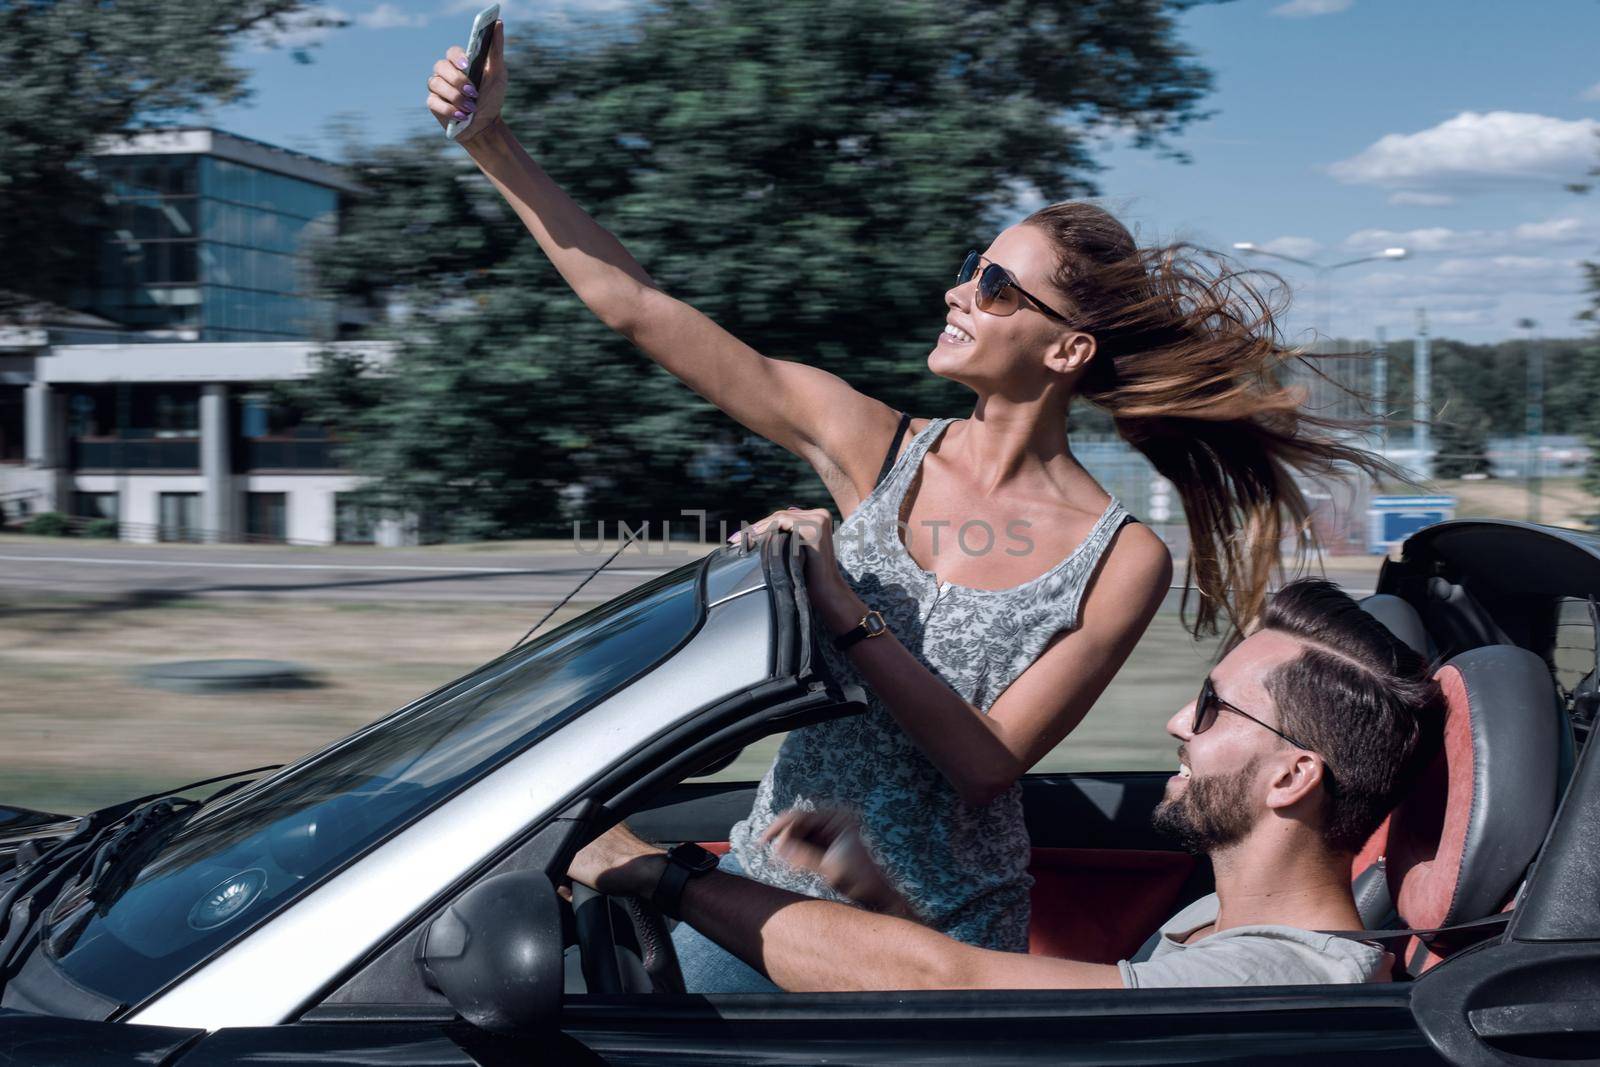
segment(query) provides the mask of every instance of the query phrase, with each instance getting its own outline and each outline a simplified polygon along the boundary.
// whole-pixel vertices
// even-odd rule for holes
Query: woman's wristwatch
[[[881,636],[887,633],[888,629],[879,611],[869,609],[857,624],[845,633],[835,636],[833,640],[836,649],[843,651],[866,639]]]

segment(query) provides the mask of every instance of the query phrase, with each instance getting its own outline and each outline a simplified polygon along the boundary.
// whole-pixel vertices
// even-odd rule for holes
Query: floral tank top
[[[862,686],[868,697],[865,714],[800,728],[788,734],[759,786],[751,814],[731,830],[731,847],[747,877],[813,897],[841,899],[819,876],[784,865],[758,838],[775,817],[791,807],[844,806],[859,812],[864,838],[888,875],[930,926],[966,943],[999,950],[1026,951],[1028,941],[1030,844],[1024,823],[1020,782],[985,806],[968,805],[903,730],[845,656],[823,640],[817,646],[836,678]],[[921,430],[886,476],[834,533],[836,557],[845,579],[921,663],[984,714],[1059,632],[1077,629],[1084,591],[1118,528],[1131,516],[1115,498],[1075,552],[1033,580],[1004,590],[982,590],[941,581],[915,564],[899,535],[902,504],[928,450],[954,419],[940,419]]]

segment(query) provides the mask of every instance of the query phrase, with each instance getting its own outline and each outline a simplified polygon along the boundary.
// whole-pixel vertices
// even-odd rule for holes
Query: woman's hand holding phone
[[[443,127],[448,128],[452,122],[472,121],[455,138],[458,143],[466,143],[479,136],[499,119],[505,96],[507,81],[503,47],[504,23],[498,20],[494,25],[487,61],[479,84],[473,85],[468,74],[469,58],[462,48],[453,45],[435,65],[427,83],[429,92],[425,105]]]

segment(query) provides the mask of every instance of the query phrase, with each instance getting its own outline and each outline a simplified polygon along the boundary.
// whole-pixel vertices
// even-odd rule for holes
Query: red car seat
[[[1490,645],[1458,654],[1435,673],[1446,701],[1440,746],[1415,786],[1374,835],[1355,862],[1358,894],[1368,926],[1384,925],[1381,886],[1404,928],[1431,929],[1483,919],[1509,907],[1554,818],[1559,793],[1563,750],[1571,744],[1569,725],[1558,701],[1548,665],[1533,652],[1509,645]],[[1402,952],[1404,971],[1415,977],[1450,952],[1445,939],[1428,946],[1412,937]]]

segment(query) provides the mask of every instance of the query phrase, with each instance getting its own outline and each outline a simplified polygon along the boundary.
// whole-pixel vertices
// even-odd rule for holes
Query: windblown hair
[[[1297,637],[1308,646],[1300,656],[1277,667],[1263,680],[1284,732],[1323,756],[1325,764],[1322,834],[1330,850],[1356,853],[1410,788],[1437,748],[1444,709],[1442,693],[1423,658],[1336,586],[1322,579],[1302,579],[1282,587],[1268,598],[1261,627]]]
[[[1303,553],[1311,539],[1309,505],[1293,473],[1333,479],[1359,471],[1399,478],[1399,472],[1376,455],[1338,438],[1359,426],[1305,410],[1305,389],[1284,384],[1279,375],[1294,362],[1325,378],[1312,355],[1284,345],[1273,295],[1284,287],[1273,274],[1236,268],[1226,257],[1186,244],[1140,249],[1126,228],[1105,210],[1080,201],[1045,206],[1024,221],[1049,235],[1059,253],[1054,285],[1069,297],[1073,325],[1096,338],[1096,355],[1078,387],[1080,395],[1110,413],[1120,435],[1148,458],[1181,496],[1191,537],[1183,601],[1186,612],[1192,588],[1200,594],[1192,625],[1195,634],[1217,632],[1219,615],[1237,632],[1259,618],[1286,534],[1294,533],[1296,553]]]

